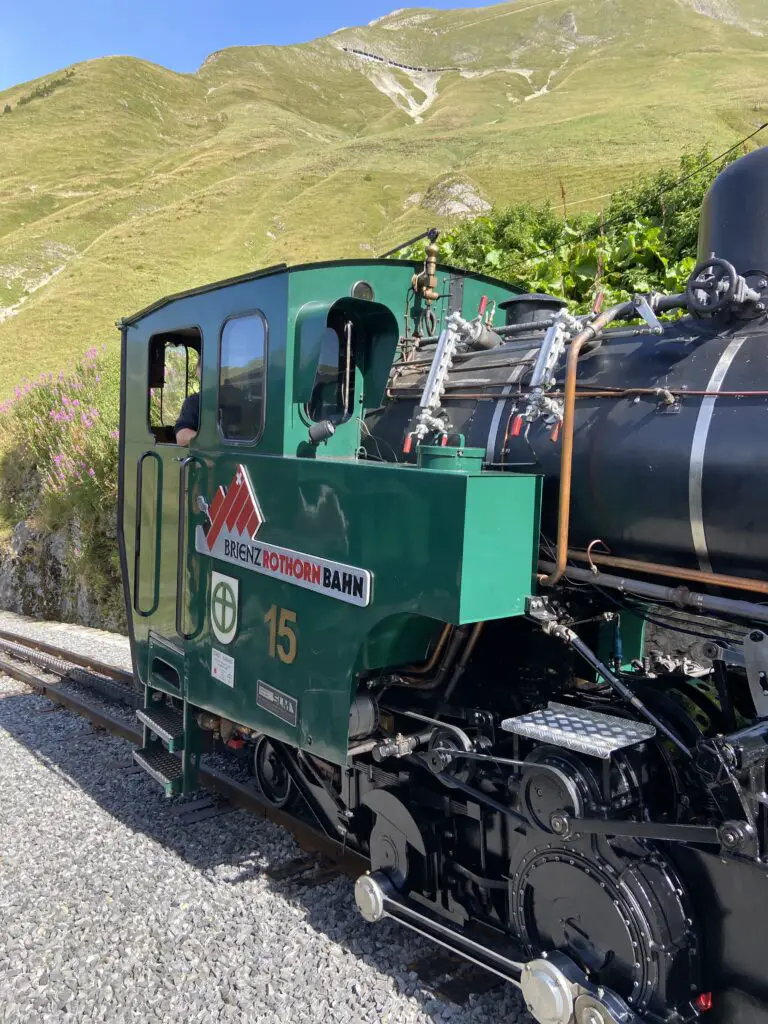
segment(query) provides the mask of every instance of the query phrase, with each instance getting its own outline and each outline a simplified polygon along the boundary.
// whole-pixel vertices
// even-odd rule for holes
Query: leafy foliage
[[[14,397],[0,404],[0,519],[9,527],[26,518],[45,529],[74,531],[79,539],[69,553],[75,570],[106,595],[120,590],[116,538],[119,401],[119,358],[91,348],[70,371],[44,375],[15,388]]]
[[[565,218],[550,205],[517,204],[460,225],[440,237],[440,261],[520,284],[528,291],[545,292],[565,298],[582,310],[588,309],[600,291],[609,303],[625,300],[636,293],[682,291],[695,263],[700,206],[710,184],[723,167],[740,153],[714,163],[707,149],[682,157],[678,174],[665,169],[614,194],[605,212]],[[408,250],[408,257],[423,259],[423,242]]]

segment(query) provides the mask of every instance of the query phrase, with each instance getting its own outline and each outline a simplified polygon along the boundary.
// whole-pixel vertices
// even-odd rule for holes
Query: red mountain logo
[[[219,487],[208,511],[210,525],[206,535],[207,548],[212,551],[221,531],[225,529],[230,536],[235,535],[248,540],[254,539],[264,520],[247,471],[243,465],[239,464],[229,488]]]

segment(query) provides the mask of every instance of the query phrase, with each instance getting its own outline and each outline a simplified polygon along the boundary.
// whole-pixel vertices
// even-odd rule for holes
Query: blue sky
[[[4,4],[0,22],[0,89],[44,75],[75,62],[106,55],[125,54],[141,57],[178,71],[194,71],[210,52],[232,45],[281,44],[306,41],[341,27],[365,23],[402,5],[402,0],[248,0],[36,0],[32,3],[18,2]],[[447,9],[487,5],[480,0],[425,0],[419,5]]]

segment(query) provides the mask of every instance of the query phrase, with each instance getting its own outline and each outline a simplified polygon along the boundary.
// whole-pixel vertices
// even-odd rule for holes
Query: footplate
[[[181,750],[184,745],[184,727],[183,714],[180,709],[158,704],[136,711],[137,719],[166,744],[168,750],[172,752]]]
[[[160,745],[155,745],[134,751],[133,755],[134,761],[138,764],[153,778],[163,786],[166,796],[174,796],[182,792],[183,778],[183,764],[181,758],[167,751]]]
[[[550,702],[547,708],[504,720],[501,728],[508,732],[607,760],[618,750],[648,741],[656,735],[656,729],[650,725],[590,710]]]

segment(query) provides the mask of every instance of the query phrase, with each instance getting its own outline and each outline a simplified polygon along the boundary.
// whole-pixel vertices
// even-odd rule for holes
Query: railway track
[[[141,730],[123,717],[109,712],[104,706],[104,698],[120,706],[134,708],[141,706],[142,698],[132,673],[90,657],[83,657],[66,649],[0,629],[0,672],[21,682],[56,705],[87,719],[96,727],[136,745],[142,742]],[[274,807],[265,801],[255,787],[232,777],[220,769],[207,766],[200,768],[199,781],[206,792],[201,798],[185,802],[171,809],[186,824],[194,824],[238,807],[287,829],[303,852],[298,857],[267,872],[275,883],[308,886],[320,885],[342,874],[354,880],[367,870],[368,862],[362,855],[346,848],[307,821]],[[438,998],[459,1004],[500,984],[498,978],[439,948],[429,950],[409,966]],[[115,770],[134,771],[133,763],[128,763]],[[92,691],[100,700],[89,699],[82,691]]]
[[[93,725],[139,746],[143,738],[140,729],[118,716],[110,714],[103,706],[66,687],[65,683],[77,683],[78,687],[91,689],[100,696],[131,707],[140,707],[141,697],[131,673],[91,658],[82,657],[70,651],[5,631],[0,631],[0,672],[24,683],[53,702],[89,720]],[[289,831],[303,850],[320,855],[334,863],[339,871],[356,878],[367,869],[368,863],[362,856],[345,848],[308,823],[271,806],[262,799],[255,788],[228,776],[222,771],[209,767],[200,769],[199,779],[203,788],[225,799],[232,805],[268,819]],[[45,679],[29,668],[36,668],[54,679]]]

